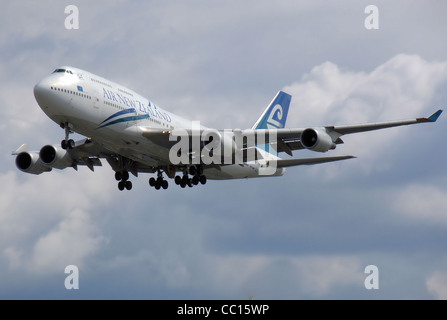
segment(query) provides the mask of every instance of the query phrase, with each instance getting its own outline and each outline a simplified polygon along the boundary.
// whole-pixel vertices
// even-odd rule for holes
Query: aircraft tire
[[[73,139],[69,139],[67,142],[67,148],[69,149],[73,149],[75,147],[75,143]]]

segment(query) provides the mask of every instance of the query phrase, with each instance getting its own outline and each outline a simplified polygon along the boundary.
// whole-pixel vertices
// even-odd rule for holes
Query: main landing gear
[[[132,182],[127,179],[129,179],[129,175],[128,171],[119,171],[115,172],[115,179],[120,182],[118,184],[118,189],[121,191],[125,189],[130,190],[132,189]]]
[[[189,169],[185,168],[183,172],[183,176],[176,175],[174,180],[176,184],[181,186],[183,189],[187,186],[192,187],[200,183],[204,185],[207,181],[206,177],[203,173],[203,166],[190,166]],[[167,189],[169,185],[167,181],[163,177],[161,169],[158,169],[157,174],[157,178],[151,177],[149,180],[149,185],[157,190],[163,189]],[[167,173],[170,178],[174,177]],[[192,177],[187,176],[189,172]]]
[[[157,175],[157,179],[156,179],[153,177],[152,176],[149,180],[149,185],[157,190],[161,189],[159,188],[167,189],[169,184],[168,185],[168,181],[164,180],[161,170],[159,168]]]
[[[136,175],[134,169],[132,160],[119,155],[115,157],[108,157],[107,160],[111,166],[115,171],[115,178],[118,182],[118,189],[121,191],[125,189],[130,191],[132,188],[132,183],[129,179],[129,171]]]
[[[183,167],[183,176],[179,175],[175,176],[175,171],[181,169],[179,168],[160,167],[156,168],[157,177],[151,177],[149,180],[149,185],[157,190],[163,189],[167,189],[169,185],[168,181],[162,176],[164,171],[169,178],[174,178],[175,183],[183,188],[187,186],[192,187],[199,184],[206,184],[207,180],[206,176],[203,173],[203,166],[197,165],[198,166]],[[133,172],[130,166],[129,159],[121,157],[119,157],[115,160],[108,159],[109,162],[115,170],[115,178],[118,182],[118,187],[121,191],[125,189],[130,190],[132,189],[132,183],[129,179],[129,170]]]
[[[73,139],[69,139],[69,134],[74,132],[71,130],[73,126],[71,123],[65,122],[67,123],[62,123],[60,124],[61,128],[65,129],[65,139],[61,141],[61,148],[65,150],[68,149],[72,149],[75,147],[75,143]]]
[[[183,188],[187,186],[191,187],[200,183],[204,185],[207,181],[206,177],[203,173],[203,167],[201,166],[190,166],[189,169],[189,174],[192,175],[192,179],[188,177],[188,170],[185,170],[182,177],[180,176],[176,176],[175,179],[175,183]]]

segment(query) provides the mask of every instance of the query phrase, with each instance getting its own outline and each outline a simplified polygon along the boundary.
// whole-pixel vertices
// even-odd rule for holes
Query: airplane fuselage
[[[160,131],[170,131],[181,128],[192,128],[192,121],[180,117],[161,108],[148,99],[125,87],[81,69],[65,66],[57,69],[38,83],[34,88],[35,97],[42,110],[55,122],[61,125],[70,124],[70,130],[92,139],[114,153],[119,154],[134,161],[154,166],[161,164],[169,165],[169,148],[163,148],[144,137],[142,133],[149,128]],[[259,177],[260,162],[247,163],[221,166],[217,168],[206,168],[204,174],[210,179],[227,179]],[[285,168],[279,168],[271,175],[281,175],[285,173]],[[201,130],[206,128],[200,125]]]

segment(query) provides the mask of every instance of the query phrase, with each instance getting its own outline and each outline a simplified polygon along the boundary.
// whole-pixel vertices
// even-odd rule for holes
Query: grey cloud
[[[80,30],[67,31],[64,27],[64,5],[42,0],[38,6],[29,2],[10,2],[0,14],[2,53],[0,99],[2,106],[2,147],[0,223],[0,298],[194,298],[266,299],[444,298],[445,236],[442,212],[446,173],[444,163],[444,113],[437,123],[349,137],[334,153],[358,155],[358,159],[312,167],[290,168],[284,177],[215,182],[187,190],[171,187],[163,193],[148,188],[147,175],[132,179],[135,188],[129,193],[118,192],[112,170],[106,165],[92,173],[88,169],[56,171],[35,177],[17,172],[10,151],[24,143],[37,150],[45,143],[59,143],[64,132],[41,112],[33,98],[32,85],[59,65],[78,66],[128,86],[169,110],[214,127],[249,127],[280,88],[294,94],[287,124],[294,126],[324,125],[423,116],[446,104],[446,44],[440,40],[445,24],[441,2],[376,1],[380,11],[380,30],[368,31],[363,26],[365,2],[272,1],[210,3],[206,1],[180,2],[100,2],[74,1],[80,10]],[[79,292],[65,291],[63,267],[71,252],[80,266],[81,280]],[[381,289],[372,293],[363,287],[365,265],[377,264],[381,273]],[[311,152],[302,151],[294,156],[312,156]]]

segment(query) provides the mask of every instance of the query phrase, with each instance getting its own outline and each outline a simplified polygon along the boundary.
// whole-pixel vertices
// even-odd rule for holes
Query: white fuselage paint
[[[72,131],[91,138],[109,150],[135,161],[151,166],[169,164],[169,149],[161,147],[141,135],[144,130],[151,129],[170,131],[176,129],[192,129],[192,121],[183,118],[173,114],[159,107],[146,98],[123,86],[83,70],[67,66],[59,68],[70,72],[54,72],[40,81],[34,88],[34,94],[39,105],[49,118],[59,124],[64,123],[69,123],[73,124]],[[261,177],[260,170],[261,166],[265,166],[264,160],[239,164],[220,166],[220,168],[206,168],[204,173],[208,179],[231,179]],[[279,176],[284,174],[285,168],[278,168],[274,173],[267,176]],[[132,107],[135,112],[128,112]]]

